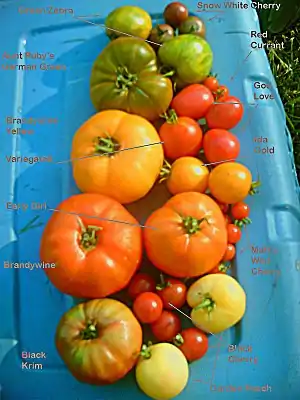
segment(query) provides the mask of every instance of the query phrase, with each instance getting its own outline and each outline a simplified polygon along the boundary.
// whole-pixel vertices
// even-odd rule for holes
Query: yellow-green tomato
[[[187,294],[187,302],[192,309],[191,314],[191,318],[194,325],[205,332],[215,334],[219,333],[233,326],[243,318],[246,308],[246,295],[244,290],[241,286],[235,279],[228,275],[220,274],[210,274],[199,279],[194,283],[190,287]]]
[[[141,355],[136,366],[136,380],[139,387],[146,395],[155,400],[169,400],[180,394],[183,391],[187,384],[189,375],[189,369],[187,361],[182,352],[175,346],[169,343],[161,343],[157,344],[151,345],[149,347],[143,346]]]
[[[107,36],[111,39],[114,39],[120,36],[124,36],[124,33],[129,35],[138,37],[143,39],[147,39],[152,29],[152,21],[150,15],[146,11],[139,7],[133,6],[121,6],[116,9],[109,14],[106,19],[105,22]]]

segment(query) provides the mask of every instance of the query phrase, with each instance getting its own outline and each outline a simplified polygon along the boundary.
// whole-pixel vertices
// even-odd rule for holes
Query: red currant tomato
[[[151,328],[152,332],[156,339],[163,342],[167,341],[171,341],[181,330],[181,322],[179,317],[175,313],[168,311],[164,310],[158,320],[151,324]]]
[[[226,262],[226,261],[230,261],[235,257],[236,251],[236,250],[234,245],[229,243],[227,246],[226,252],[225,253],[223,257],[223,261]]]
[[[137,273],[132,279],[129,285],[127,290],[128,294],[131,299],[135,299],[139,294],[146,292],[154,292],[156,284],[154,279],[149,275],[145,273]]]
[[[234,128],[241,120],[243,116],[244,110],[243,106],[239,99],[230,95],[227,99],[220,104],[213,104],[209,109],[205,117],[207,125],[209,129],[223,129],[228,130]]]
[[[162,125],[159,131],[159,135],[163,143],[164,152],[166,157],[172,160],[175,160],[181,157],[185,157],[190,156],[190,157],[197,156],[201,148],[203,134],[202,130],[195,120],[187,117],[178,117],[174,123],[166,122]]]
[[[177,308],[181,308],[185,304],[186,300],[187,289],[184,283],[177,279],[169,278],[161,285],[156,285],[157,292],[162,300],[164,308],[170,310],[174,308],[168,303],[170,303]]]
[[[234,204],[231,208],[231,213],[234,220],[241,220],[245,218],[248,218],[250,213],[250,208],[247,204],[243,202],[241,202]]]
[[[240,143],[237,137],[230,132],[226,130],[220,129],[212,129],[207,131],[203,139],[203,148],[205,156],[209,163],[222,162],[230,161],[234,160],[239,156],[240,150]],[[220,104],[219,107],[223,107]]]
[[[219,87],[219,83],[216,77],[212,76],[210,76],[206,78],[203,83],[211,92],[213,92],[217,91],[218,87]]]
[[[155,293],[148,292],[144,292],[139,295],[134,301],[133,306],[133,311],[139,321],[146,324],[150,324],[158,320],[162,313],[163,309],[163,305],[162,301],[159,296]]]
[[[183,330],[180,334],[176,336],[174,340],[174,344],[178,346],[185,356],[188,362],[192,362],[196,360],[201,359],[206,353],[208,349],[208,344],[209,344],[207,336],[203,332],[196,328],[188,328]]]
[[[227,227],[228,243],[233,244],[235,244],[240,241],[242,234],[241,229],[237,226],[233,224],[228,224]]]
[[[229,94],[229,90],[226,86],[222,85],[223,86],[219,86],[219,88],[215,91],[213,93],[214,97],[216,102],[222,102],[226,100],[228,98]]]

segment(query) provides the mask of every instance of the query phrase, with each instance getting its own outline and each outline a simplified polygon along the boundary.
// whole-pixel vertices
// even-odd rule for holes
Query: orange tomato
[[[108,110],[96,114],[83,124],[75,134],[73,140],[71,157],[73,161],[73,173],[76,184],[82,192],[103,194],[113,198],[123,204],[131,203],[145,196],[151,189],[159,175],[163,162],[163,149],[161,144],[156,144],[161,141],[153,125],[144,118],[117,110]]]
[[[212,196],[220,202],[228,204],[234,204],[243,200],[247,197],[251,189],[252,181],[252,177],[251,173],[248,168],[241,164],[236,162],[230,162],[221,164],[214,168],[210,174],[209,179],[208,186]]]
[[[208,186],[209,169],[198,159],[193,157],[183,157],[178,159],[172,164],[170,172],[166,184],[168,189],[173,195],[185,192],[197,192],[204,193]]]
[[[187,192],[176,195],[166,202],[164,206],[153,212],[145,224],[157,229],[144,229],[144,241],[147,254],[149,259],[158,269],[171,276],[182,278],[199,276],[208,272],[220,262],[227,248],[227,232],[224,217],[218,205],[208,196],[204,194],[193,192]]]
[[[46,226],[41,239],[40,256],[42,261],[56,264],[56,268],[44,269],[49,279],[56,288],[62,292],[80,298],[98,298],[105,297],[123,289],[127,285],[141,263],[142,251],[142,240],[141,229],[136,220],[120,203],[106,196],[94,194],[80,194],[71,197],[62,202],[58,207],[61,212],[54,212]],[[112,220],[122,221],[123,223],[112,222]]]

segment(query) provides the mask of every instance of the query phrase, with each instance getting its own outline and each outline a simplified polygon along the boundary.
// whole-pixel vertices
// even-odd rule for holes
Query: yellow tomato
[[[210,174],[208,186],[213,197],[219,201],[226,204],[234,204],[244,200],[248,195],[251,190],[252,182],[252,177],[251,173],[248,168],[241,164],[236,162],[226,162],[215,167]]]
[[[157,400],[169,400],[178,395],[183,391],[187,384],[189,375],[189,369],[187,361],[182,352],[174,345],[167,343],[160,343],[143,348],[141,357],[139,359],[136,368],[136,376],[137,384],[144,393],[151,398]]]
[[[216,334],[221,332],[235,325],[244,315],[246,307],[246,295],[244,290],[241,286],[235,279],[228,275],[220,274],[212,274],[201,278],[191,285],[187,294],[187,302],[192,309],[191,316],[193,324],[205,332]]]
[[[209,172],[208,168],[204,165],[202,161],[196,158],[192,157],[181,157],[174,162],[171,167],[170,173],[167,180],[167,187],[170,192],[174,195],[185,192],[197,192],[204,193],[208,186],[208,182]]]

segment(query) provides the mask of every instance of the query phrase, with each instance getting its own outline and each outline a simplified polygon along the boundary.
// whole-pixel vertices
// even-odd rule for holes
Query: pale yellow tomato
[[[204,193],[208,186],[209,171],[202,161],[194,157],[181,157],[175,161],[172,165],[171,169],[170,174],[167,180],[167,188],[173,195],[185,192],[197,192]]]
[[[212,274],[201,278],[191,285],[187,294],[187,302],[192,309],[191,316],[193,324],[205,332],[216,334],[221,332],[233,326],[243,318],[246,308],[246,295],[244,289],[235,279],[228,275],[220,274]]]
[[[187,361],[182,352],[175,346],[169,343],[160,343],[158,344],[151,345],[147,348],[142,350],[142,354],[138,361],[136,368],[136,380],[139,387],[146,395],[155,400],[169,400],[178,395],[183,391],[187,384],[189,375],[189,369]]]

